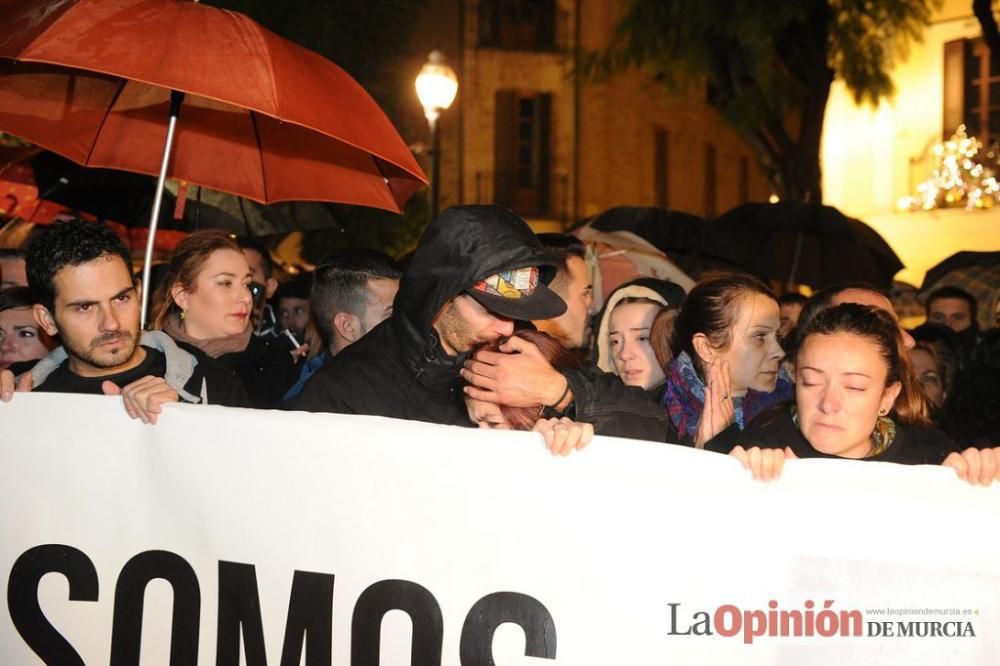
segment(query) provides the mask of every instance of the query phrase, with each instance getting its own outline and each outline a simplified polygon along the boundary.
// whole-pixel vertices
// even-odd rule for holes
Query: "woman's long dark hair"
[[[704,377],[701,359],[694,350],[693,339],[696,334],[704,334],[713,348],[726,350],[732,343],[731,329],[739,315],[739,304],[743,297],[759,294],[777,301],[773,293],[763,281],[751,275],[743,273],[712,273],[702,278],[688,294],[673,324],[673,333],[670,346],[674,353],[687,352],[700,376]]]
[[[904,345],[899,325],[888,313],[878,308],[854,303],[845,303],[821,311],[807,323],[800,338],[799,353],[808,337],[815,335],[830,335],[846,333],[861,337],[874,343],[887,366],[886,386],[898,381],[902,386],[894,405],[894,414],[901,423],[926,425],[930,424],[929,407],[910,364],[908,353]]]

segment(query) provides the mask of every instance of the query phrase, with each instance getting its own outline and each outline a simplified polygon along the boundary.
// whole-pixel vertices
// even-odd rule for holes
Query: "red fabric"
[[[87,166],[114,168],[157,175],[166,134],[170,89],[185,92],[168,176],[267,203],[288,200],[316,200],[358,204],[396,211],[428,181],[407,146],[378,105],[347,73],[317,54],[273,34],[241,14],[186,0],[22,0],[0,3],[0,128]]]

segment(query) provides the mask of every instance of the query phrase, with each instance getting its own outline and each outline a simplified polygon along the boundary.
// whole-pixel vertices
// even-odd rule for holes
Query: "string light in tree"
[[[956,208],[963,207],[969,210],[990,208],[1000,202],[1000,185],[992,168],[986,167],[975,159],[982,149],[982,143],[974,137],[967,136],[965,126],[961,125],[950,139],[933,147],[935,166],[930,177],[917,186],[917,194],[901,198],[898,205],[902,210],[929,210],[937,208]]]

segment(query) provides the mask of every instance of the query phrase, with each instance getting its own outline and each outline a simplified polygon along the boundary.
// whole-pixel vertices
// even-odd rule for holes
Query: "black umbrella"
[[[893,276],[904,266],[894,251],[876,231],[859,220],[848,217],[834,207],[796,202],[782,202],[775,204],[744,204],[725,213],[714,222],[714,252],[756,273],[788,284],[805,284],[817,289],[843,282],[863,281],[885,290],[891,286]]]
[[[285,202],[269,205],[261,204],[233,195],[195,186],[186,187],[183,206],[176,205],[180,186],[172,180],[164,194],[159,216],[160,229],[188,232],[200,229],[220,229],[237,235],[250,236],[267,236],[299,230],[310,230],[339,227],[337,208],[350,209],[347,205],[338,206],[315,202]],[[117,170],[84,167],[51,152],[40,151],[29,159],[40,198],[89,214],[100,220],[109,220],[134,228],[147,228],[155,192],[155,179],[145,175]]]
[[[972,295],[978,302],[979,323],[981,328],[986,329],[1000,324],[996,318],[996,309],[1000,299],[1000,251],[987,252],[963,251],[952,255],[927,271],[921,290],[924,296],[935,289],[945,286],[952,286],[960,288]]]

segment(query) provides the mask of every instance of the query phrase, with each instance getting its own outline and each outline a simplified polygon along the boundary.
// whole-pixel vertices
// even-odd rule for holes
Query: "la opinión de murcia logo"
[[[744,644],[752,644],[756,638],[765,637],[782,638],[830,638],[834,637],[881,638],[963,638],[976,636],[972,621],[968,619],[932,620],[871,620],[878,616],[961,616],[978,615],[978,610],[950,608],[940,609],[894,609],[890,608],[841,610],[834,609],[834,600],[824,600],[820,608],[813,600],[805,600],[802,609],[780,610],[777,600],[769,600],[767,610],[753,609],[742,609],[732,604],[724,604],[711,611],[693,611],[689,616],[681,610],[681,603],[668,603],[670,618],[668,636],[711,636],[732,637],[742,634]]]

